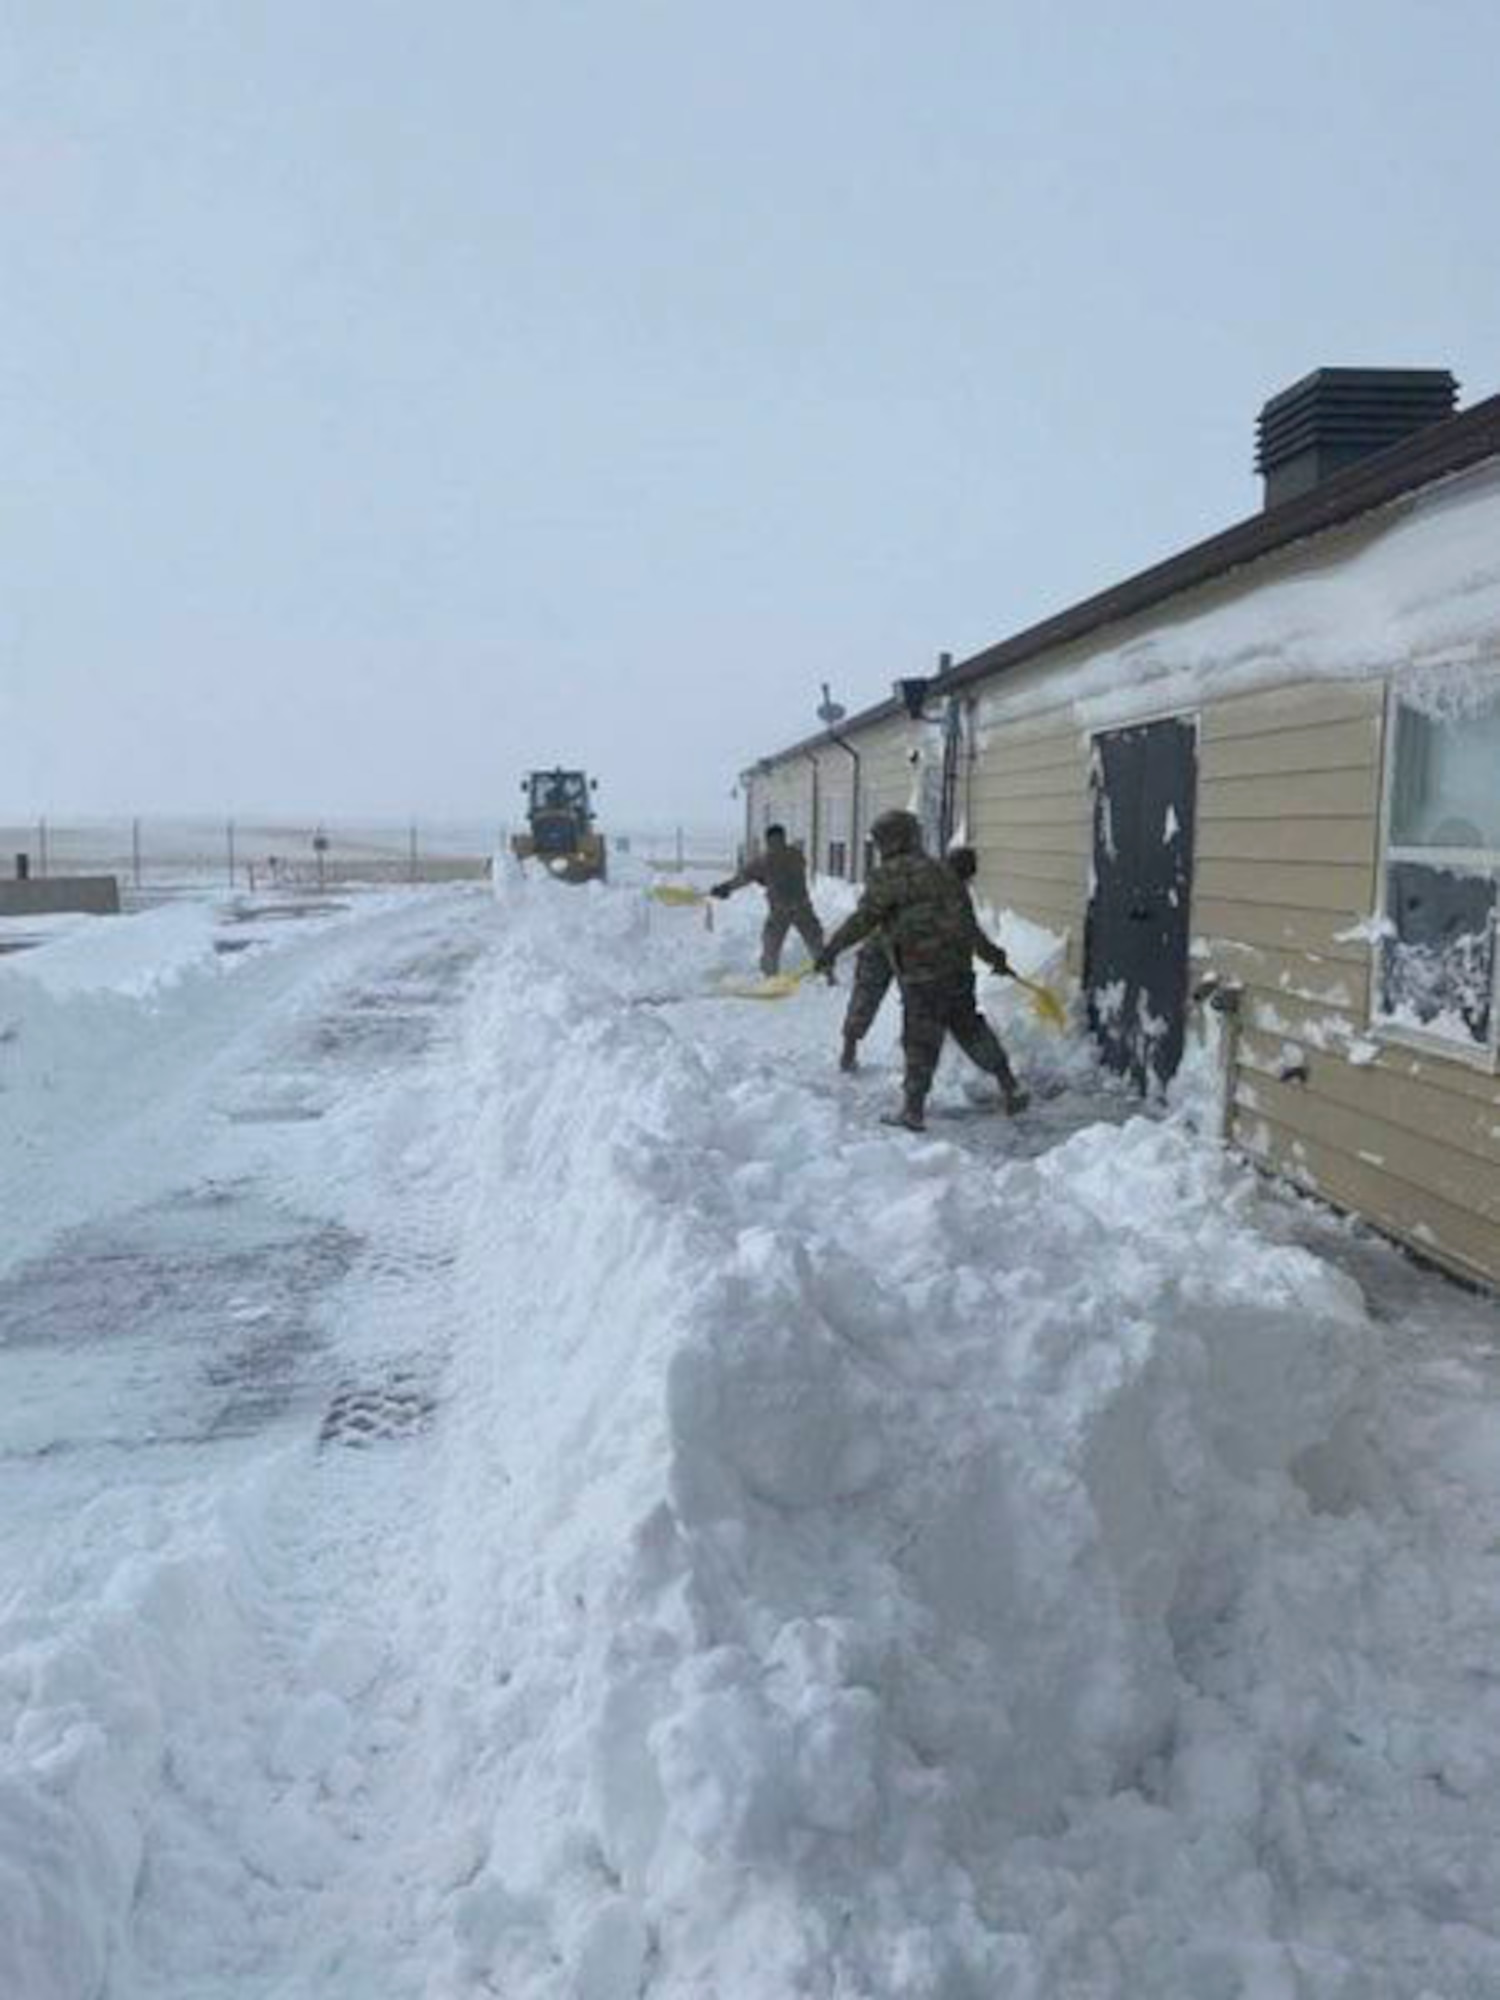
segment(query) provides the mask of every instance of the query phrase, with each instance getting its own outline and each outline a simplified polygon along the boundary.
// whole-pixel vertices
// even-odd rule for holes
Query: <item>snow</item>
[[[1421,664],[1403,675],[1400,692],[1404,703],[1440,723],[1473,721],[1500,705],[1500,666],[1483,652],[1477,640],[1470,658],[1451,658],[1437,665]]]
[[[213,905],[192,902],[159,907],[123,923],[110,918],[92,917],[70,920],[46,941],[48,947],[12,967],[17,977],[37,983],[49,993],[113,992],[139,998],[169,985],[212,959],[217,917]]]
[[[1163,1117],[1104,1087],[1083,1044],[1048,1034],[1007,981],[982,983],[1023,1074],[1053,1093],[1014,1125],[981,1108],[974,1074],[945,1062],[923,1140],[878,1125],[897,1078],[889,1009],[855,1079],[833,1072],[842,994],[811,985],[770,1007],[716,998],[718,979],[753,962],[757,908],[664,909],[627,883],[569,890],[504,871],[496,892],[420,892],[258,925],[256,949],[220,954],[233,921],[207,905],[61,936],[1,967],[0,1185],[0,1993],[36,2000],[380,2000],[1032,1996],[1451,1998],[1500,1990],[1500,1704],[1492,1661],[1500,1599],[1500,1313],[1237,1168],[1204,1134],[1202,1073]],[[996,926],[1020,969],[1060,978],[1061,941],[1003,915]]]
[[[1062,981],[1068,939],[1007,908],[998,914],[981,911],[981,919],[1021,976],[1045,983]]]
[[[1371,519],[1375,532],[1364,545],[1324,563],[1316,540],[1293,556],[1300,566],[1203,611],[1175,606],[1124,641],[1083,644],[1074,663],[1037,674],[1017,673],[986,692],[981,705],[981,731],[1066,703],[1082,728],[1101,729],[1149,713],[1193,707],[1204,701],[1302,680],[1399,675],[1402,694],[1426,711],[1446,716],[1473,713],[1495,697],[1495,653],[1500,643],[1500,470],[1491,465],[1443,481]]]

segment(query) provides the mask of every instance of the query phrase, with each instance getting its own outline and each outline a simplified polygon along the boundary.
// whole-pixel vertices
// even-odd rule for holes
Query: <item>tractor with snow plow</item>
[[[583,772],[558,768],[534,771],[520,783],[527,800],[528,831],[512,836],[511,850],[521,861],[533,860],[558,879],[575,884],[606,877],[606,842],[594,826],[593,794],[599,782]]]

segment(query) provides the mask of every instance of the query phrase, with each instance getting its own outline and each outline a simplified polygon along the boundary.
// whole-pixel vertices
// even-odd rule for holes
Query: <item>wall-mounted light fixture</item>
[[[893,685],[894,696],[902,703],[909,718],[914,721],[922,720],[926,700],[931,684],[931,677],[918,677],[898,678]]]

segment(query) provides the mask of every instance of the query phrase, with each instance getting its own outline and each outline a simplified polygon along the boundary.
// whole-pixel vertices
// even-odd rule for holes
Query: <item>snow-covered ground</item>
[[[75,927],[0,963],[0,1994],[7,2000],[789,2000],[1469,2000],[1500,1988],[1500,1312],[1250,1177],[1175,1117],[1142,1117],[994,982],[985,995],[1040,1094],[1020,1122],[1000,1121],[945,1067],[925,1140],[877,1124],[895,1089],[894,1019],[882,1020],[859,1078],[834,1073],[840,995],[812,986],[769,1006],[719,997],[716,980],[754,957],[751,897],[703,919],[630,889],[506,882],[310,907],[191,904]]]

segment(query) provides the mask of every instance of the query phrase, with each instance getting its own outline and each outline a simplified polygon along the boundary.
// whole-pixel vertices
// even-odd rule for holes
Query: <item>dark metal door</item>
[[[1096,738],[1093,761],[1093,886],[1088,917],[1085,973],[1090,1023],[1108,1067],[1131,1077],[1142,1090],[1170,1081],[1181,1061],[1186,1027],[1194,820],[1197,770],[1195,727],[1189,722],[1170,720],[1102,734]]]

